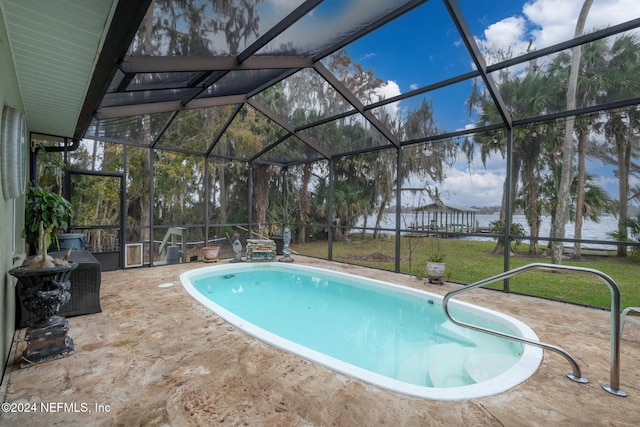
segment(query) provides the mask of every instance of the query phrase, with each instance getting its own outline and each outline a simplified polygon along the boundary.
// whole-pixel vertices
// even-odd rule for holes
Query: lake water
[[[599,222],[597,223],[587,219],[583,221],[582,232],[582,240],[613,240],[607,234],[617,231],[617,227],[618,219],[612,216],[603,216]],[[488,228],[490,223],[499,219],[499,214],[476,214],[476,219],[480,227],[485,229]],[[551,216],[543,216],[539,236],[542,238],[549,236],[551,227]],[[408,229],[416,220],[415,213],[401,214],[402,221],[401,228]],[[383,228],[395,229],[395,215],[387,215],[380,226]],[[513,215],[513,222],[518,223],[522,225],[526,234],[530,231],[524,215]],[[574,236],[574,223],[568,223],[565,227],[565,237],[571,240]],[[490,237],[482,237],[470,236],[465,239],[476,240],[489,241],[494,239]],[[367,221],[367,227],[373,227],[375,223],[375,216],[370,216]],[[361,220],[356,226],[360,227],[364,226],[364,221]],[[597,245],[601,248],[605,248],[605,246]],[[608,248],[613,248],[613,246],[606,246]]]

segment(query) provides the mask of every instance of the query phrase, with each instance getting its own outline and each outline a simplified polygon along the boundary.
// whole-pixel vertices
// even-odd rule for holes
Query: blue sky
[[[432,0],[390,24],[348,46],[348,53],[366,69],[374,69],[377,77],[387,82],[384,93],[389,97],[472,70],[474,65],[441,0]],[[573,38],[575,25],[583,0],[531,0],[527,1],[495,0],[491,1],[459,0],[460,7],[464,13],[468,24],[481,49],[510,50],[516,55],[523,53],[528,48],[539,49]],[[504,177],[504,163],[500,158],[491,159],[486,168],[477,161],[469,167],[465,159],[449,171],[447,179],[441,188],[450,203],[469,206],[499,205]],[[469,82],[451,88],[430,93],[428,97],[433,103],[437,123],[448,131],[464,128],[472,122],[467,114],[464,103],[472,90]],[[595,0],[590,10],[586,30],[599,29],[640,17],[640,0]],[[602,185],[615,197],[617,193],[617,182],[613,176],[611,167],[605,167],[593,160],[590,164],[590,172],[597,174]],[[402,101],[400,109],[411,108],[422,99]]]

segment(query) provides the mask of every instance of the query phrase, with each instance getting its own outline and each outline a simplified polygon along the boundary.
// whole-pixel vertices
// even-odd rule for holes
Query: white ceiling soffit
[[[94,69],[98,57],[116,5],[118,0],[0,0],[0,5],[5,24],[29,129],[34,132],[67,137],[72,137]]]

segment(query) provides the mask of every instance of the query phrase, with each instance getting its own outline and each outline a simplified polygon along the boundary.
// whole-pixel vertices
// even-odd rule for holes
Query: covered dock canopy
[[[436,202],[414,208],[415,216],[415,220],[410,229],[418,231],[433,231],[439,233],[458,233],[463,232],[470,233],[479,231],[478,223],[476,216],[478,209]]]

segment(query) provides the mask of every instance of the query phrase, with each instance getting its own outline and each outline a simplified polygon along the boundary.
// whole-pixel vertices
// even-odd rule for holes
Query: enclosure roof
[[[446,204],[439,202],[441,203],[433,203],[417,207],[412,210],[419,212],[425,211],[432,212],[460,212],[464,213],[466,212],[470,213],[479,212],[479,209],[474,208],[470,207],[461,206],[450,204]]]
[[[586,28],[583,36],[574,39],[571,34],[548,45],[542,40],[531,40],[528,47],[486,47],[487,15],[497,22],[506,22],[521,11],[527,1],[509,2],[512,8],[498,11],[489,0],[481,8],[476,0],[387,0],[227,1],[113,0],[69,0],[45,3],[0,0],[9,42],[31,130],[76,138],[84,137],[244,161],[289,165],[459,136],[482,130],[516,127],[548,119],[639,104],[640,94],[632,90],[611,98],[576,105],[574,110],[512,111],[503,98],[500,84],[506,74],[512,75],[550,63],[557,54],[571,48],[634,33],[640,24],[640,17],[627,14],[603,27]],[[492,102],[498,114],[479,129],[473,117],[476,113],[470,100],[474,91]],[[410,125],[409,115],[432,108],[435,126]],[[400,75],[409,71],[413,80],[400,84]],[[562,19],[575,24],[578,13]]]

